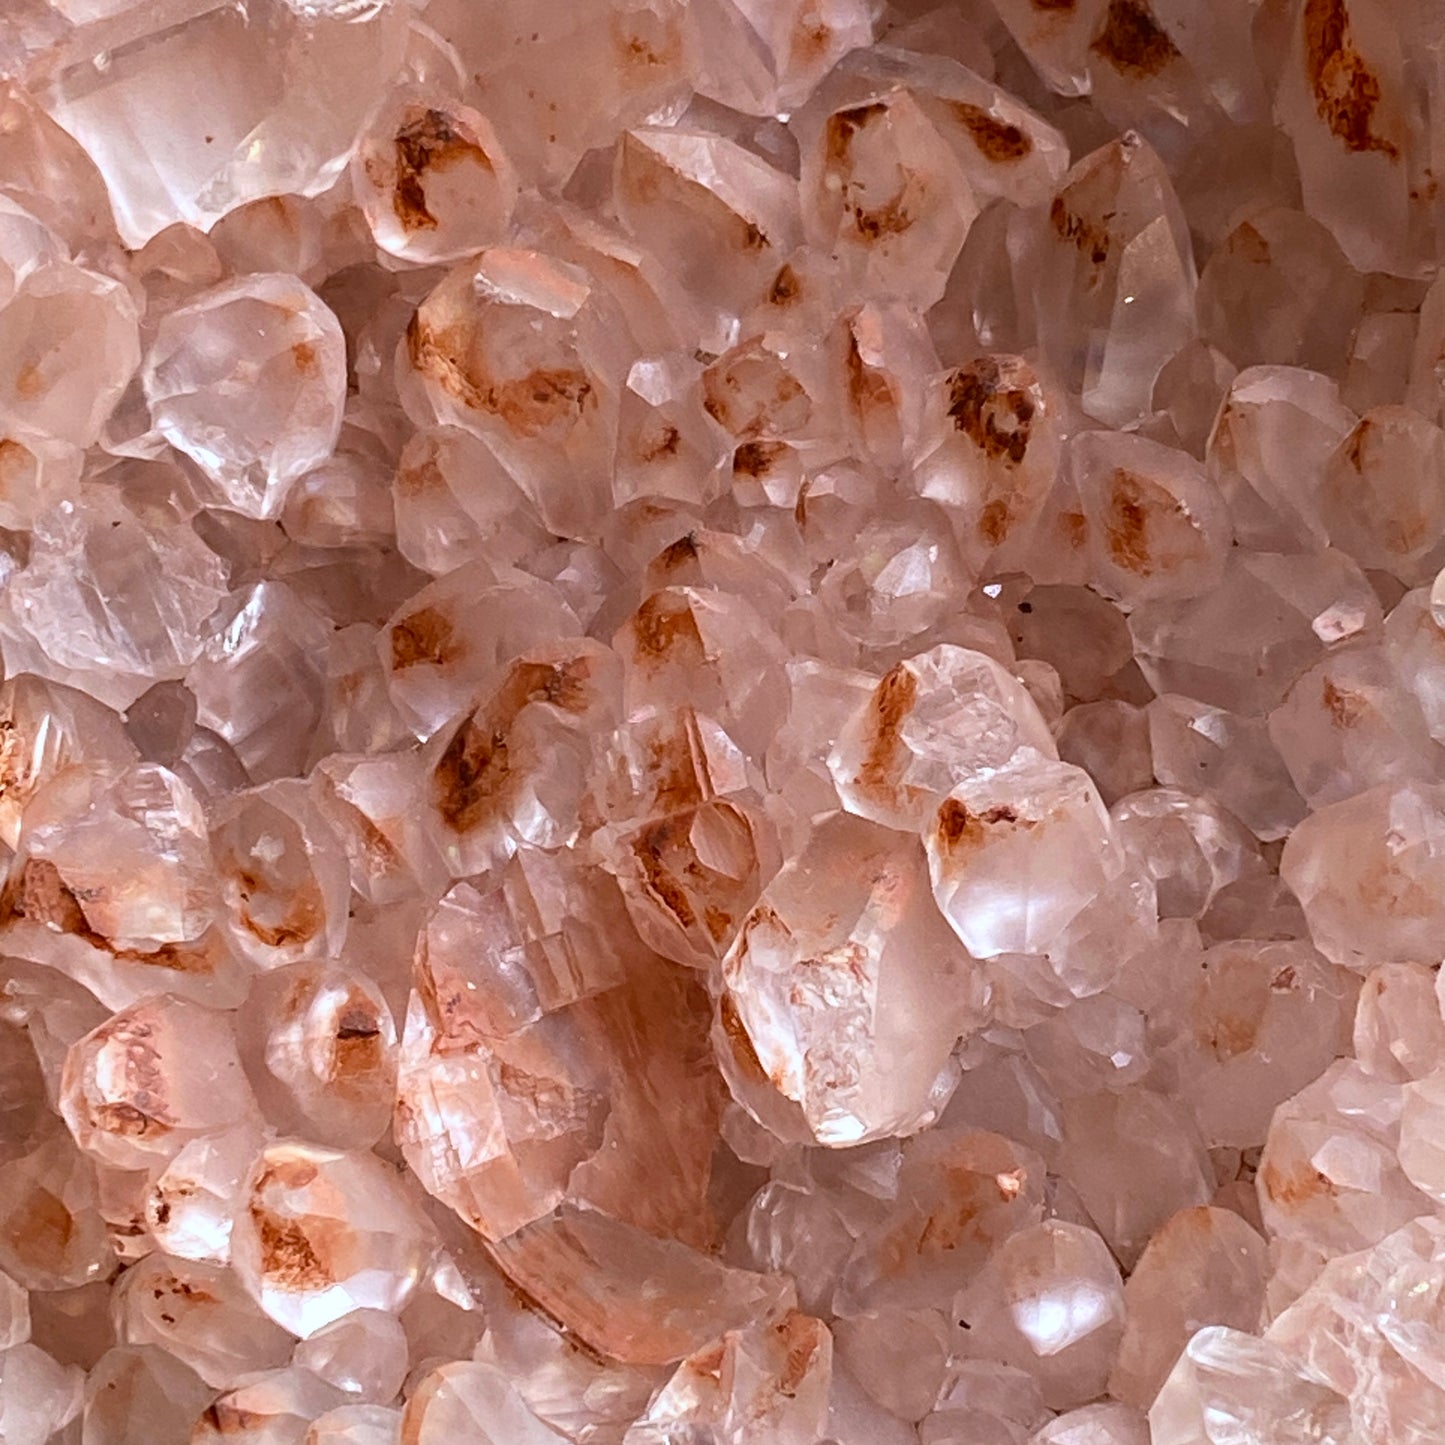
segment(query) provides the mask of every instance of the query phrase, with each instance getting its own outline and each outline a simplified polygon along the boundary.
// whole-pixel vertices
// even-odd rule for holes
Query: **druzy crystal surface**
[[[0,0],[0,1445],[1438,1445],[1445,1437],[1445,364],[1443,0]]]

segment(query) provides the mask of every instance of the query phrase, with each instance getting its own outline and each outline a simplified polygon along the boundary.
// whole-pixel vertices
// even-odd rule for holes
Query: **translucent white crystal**
[[[822,1143],[843,1145],[910,1130],[935,1114],[949,1090],[940,1077],[953,1044],[977,1016],[981,994],[975,966],[931,905],[921,847],[899,834],[845,815],[834,815],[817,824],[807,849],[781,872],[746,919],[724,963],[718,1034],[728,1044],[723,1067],[740,1098],[763,1121],[797,1118]]]
[[[233,1230],[232,1253],[238,1275],[266,1314],[299,1336],[308,1336],[357,1308],[396,1310],[411,1296],[428,1255],[426,1236],[411,1202],[388,1167],[371,1155],[340,1152],[309,1145],[280,1143],[263,1150],[251,1172],[248,1201]]]
[[[335,179],[376,92],[395,70],[402,17],[392,7],[372,6],[370,14],[320,19],[303,8],[271,2],[255,12],[190,0],[160,14],[127,5],[128,22],[79,45],[52,77],[43,101],[56,120],[80,140],[103,174],[123,237],[137,246],[177,220],[203,228],[242,202],[288,190],[314,195]]]
[[[295,277],[260,274],[214,289],[164,319],[147,354],[142,379],[154,424],[167,441],[195,461],[216,486],[220,500],[245,515],[263,519],[278,515],[295,480],[328,457],[339,435],[346,376],[343,334],[332,312]]]

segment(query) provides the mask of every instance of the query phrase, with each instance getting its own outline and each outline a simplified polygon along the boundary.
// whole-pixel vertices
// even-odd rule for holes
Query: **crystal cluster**
[[[1442,7],[1411,0],[3,0],[0,33],[0,1431],[4,1445],[1438,1445],[1445,1436],[1445,523]]]

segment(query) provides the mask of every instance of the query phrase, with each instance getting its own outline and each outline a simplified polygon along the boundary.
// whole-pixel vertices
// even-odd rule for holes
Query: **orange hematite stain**
[[[1104,27],[1089,48],[1121,73],[1147,77],[1155,75],[1180,56],[1178,48],[1142,0],[1110,0]]]
[[[636,656],[641,661],[653,664],[702,661],[704,653],[702,639],[691,609],[683,599],[659,593],[646,599],[634,614],[632,625]]]
[[[953,114],[968,131],[979,151],[988,159],[999,162],[1010,162],[1026,157],[1033,150],[1033,141],[1019,126],[1000,120],[981,107],[964,102],[952,102],[950,108]]]
[[[596,404],[592,383],[581,367],[539,367],[519,377],[493,377],[479,361],[468,359],[475,333],[464,324],[436,328],[418,312],[409,324],[407,334],[408,352],[413,368],[471,410],[493,415],[519,436],[532,438],[560,423],[574,421]]]
[[[868,747],[854,780],[857,787],[879,790],[888,786],[903,747],[901,728],[916,699],[918,679],[904,664],[897,664],[881,681],[874,693],[871,703],[870,734]]]
[[[669,865],[667,856],[689,848],[690,815],[681,815],[661,820],[643,830],[633,842],[632,851],[642,871],[646,886],[683,929],[689,929],[696,923],[696,916],[686,890]]]
[[[785,1351],[785,1358],[776,1387],[779,1394],[790,1399],[794,1397],[816,1355],[821,1343],[823,1325],[817,1320],[795,1311],[790,1311],[788,1315],[773,1327],[779,1337]]]
[[[1253,1020],[1242,1015],[1225,1013],[1217,1016],[1200,1029],[1200,1042],[1221,1061],[1240,1056],[1254,1048],[1258,1034],[1258,1020]]]
[[[584,655],[556,665],[519,661],[489,703],[471,713],[459,726],[432,773],[432,800],[445,825],[458,834],[467,833],[492,817],[503,796],[507,796],[526,760],[510,735],[521,713],[531,703],[549,704],[569,713],[581,713],[587,708],[591,661]]]
[[[826,126],[825,143],[828,162],[841,163],[848,158],[854,136],[861,130],[887,112],[887,105],[882,102],[871,102],[863,105],[840,111],[830,116]]]
[[[797,300],[801,293],[802,287],[801,281],[791,265],[785,264],[778,272],[769,291],[769,300],[773,305],[786,306]]]
[[[267,1211],[252,1207],[252,1215],[260,1242],[263,1272],[268,1282],[292,1289],[322,1289],[334,1281],[332,1274],[315,1249],[306,1231],[296,1221],[282,1219]]]
[[[1111,246],[1111,238],[1106,226],[1096,223],[1073,211],[1062,196],[1056,196],[1051,204],[1049,216],[1051,226],[1059,237],[1091,260],[1093,264],[1100,266],[1107,261]]]
[[[295,368],[301,376],[314,377],[320,373],[320,365],[316,347],[308,342],[297,342],[290,349]]]
[[[476,141],[459,132],[452,117],[439,110],[428,108],[412,116],[398,129],[394,140],[396,175],[393,191],[393,211],[406,230],[436,229],[439,222],[427,207],[426,184],[428,174],[468,160],[490,174],[494,169],[491,159]]]
[[[464,652],[449,618],[436,608],[427,606],[396,622],[391,631],[392,668],[400,671],[422,663],[443,665],[457,660]]]
[[[1014,519],[1012,510],[1006,501],[996,498],[985,505],[981,511],[976,528],[981,539],[990,546],[998,546],[1006,539],[1013,527]]]
[[[1036,820],[1023,817],[1014,809],[1005,805],[995,805],[974,814],[959,799],[947,798],[940,806],[937,816],[937,835],[940,845],[949,852],[971,851],[985,844],[991,829],[1020,827],[1027,830],[1037,826]]]
[[[1359,153],[1375,151],[1398,160],[1398,147],[1376,130],[1377,112],[1382,99],[1382,86],[1354,45],[1346,0],[1306,0],[1303,12],[1303,56],[1306,78],[1312,90],[1317,114],[1349,152]]]
[[[1338,1194],[1338,1187],[1325,1175],[1308,1164],[1299,1164],[1285,1169],[1271,1161],[1262,1172],[1264,1189],[1270,1199],[1286,1207],[1300,1205],[1314,1200],[1331,1198]]]
[[[894,405],[893,392],[886,378],[871,368],[865,360],[859,346],[857,335],[850,329],[848,335],[848,347],[845,362],[849,394],[855,414],[864,421],[868,414],[892,410]]]
[[[15,376],[15,390],[18,396],[27,400],[35,399],[46,390],[46,383],[41,371],[40,363],[32,361],[22,365]]]
[[[14,1254],[33,1265],[48,1269],[61,1259],[75,1235],[76,1223],[74,1216],[61,1198],[41,1186],[37,1186],[29,1192],[20,1208],[11,1212],[5,1220],[3,1235],[4,1241]]]
[[[718,1007],[718,1019],[721,1030],[729,1045],[732,1055],[744,1077],[752,1083],[760,1084],[769,1082],[767,1071],[763,1067],[749,1033],[731,993],[723,992]]]
[[[213,929],[191,943],[167,943],[151,951],[117,947],[91,926],[76,895],[64,881],[55,865],[47,859],[30,858],[13,874],[0,895],[0,928],[16,919],[40,924],[54,931],[73,935],[121,961],[166,968],[199,976],[213,972],[222,952]],[[4,754],[0,750],[0,792],[13,781],[4,772]]]
[[[956,370],[948,380],[948,415],[957,430],[969,436],[990,459],[1019,464],[1026,455],[1036,408],[1034,400],[1025,386],[1008,384],[1021,378],[1007,376],[998,361],[989,357],[981,357]]]
[[[10,438],[0,438],[0,496],[8,495],[14,487],[34,466],[34,457],[30,450],[21,443]]]
[[[758,479],[768,474],[774,465],[789,449],[785,442],[750,441],[740,445],[734,455],[733,471],[735,476],[745,476]]]
[[[1149,502],[1148,492],[1159,492],[1136,475],[1124,469],[1116,469],[1113,475],[1105,528],[1110,557],[1118,567],[1141,576],[1149,576],[1155,569],[1151,548]]]
[[[370,1078],[384,1063],[385,1055],[379,1018],[371,1001],[360,994],[352,994],[337,1018],[329,1060],[328,1078],[337,1083]]]
[[[1368,702],[1364,696],[1356,692],[1341,688],[1332,679],[1326,678],[1322,686],[1321,701],[1334,726],[1344,729],[1354,727],[1368,711]]]

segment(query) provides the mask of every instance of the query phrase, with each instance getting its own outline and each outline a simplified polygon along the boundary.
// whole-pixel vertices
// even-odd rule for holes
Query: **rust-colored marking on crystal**
[[[333,1082],[373,1076],[385,1061],[381,1028],[373,1007],[367,999],[357,997],[350,1001],[337,1020],[331,1057],[330,1077]]]
[[[739,439],[754,437],[765,432],[786,429],[790,424],[788,409],[806,395],[801,383],[773,355],[754,345],[728,362],[711,365],[702,373],[703,408],[719,425]]]
[[[520,436],[531,438],[568,419],[578,417],[594,403],[592,384],[583,370],[571,367],[537,368],[518,378],[493,378],[477,363],[469,364],[470,338],[463,328],[435,330],[417,312],[407,329],[408,354],[414,368],[470,409],[494,415]]]
[[[852,209],[855,229],[860,236],[871,243],[892,235],[902,234],[915,223],[905,202],[906,186],[881,207],[867,208],[855,205]]]
[[[681,436],[677,427],[667,423],[653,440],[645,442],[639,449],[639,459],[645,463],[651,463],[677,454],[680,446]]]
[[[1290,1208],[1313,1200],[1333,1197],[1338,1194],[1338,1187],[1326,1175],[1306,1164],[1300,1164],[1287,1171],[1272,1161],[1261,1171],[1265,1193],[1275,1202]]]
[[[223,1399],[214,1402],[201,1414],[200,1421],[210,1426],[220,1437],[239,1437],[250,1440],[255,1434],[266,1430],[273,1422],[270,1416],[230,1404]]]
[[[869,207],[847,200],[849,192],[857,189],[853,183],[844,183],[843,190],[857,235],[870,243],[904,232],[915,222],[906,202],[907,193],[915,178],[905,170],[903,187],[890,199],[879,206]],[[830,117],[825,128],[825,163],[828,170],[840,175],[848,169],[854,137],[888,112],[888,103],[877,101],[837,112]]]
[[[1028,134],[1017,125],[1000,120],[981,107],[965,102],[951,102],[950,108],[955,117],[968,131],[977,149],[989,160],[1002,163],[1015,161],[1030,155],[1034,146]]]
[[[1224,1014],[1203,1021],[1197,1032],[1201,1045],[1211,1051],[1218,1060],[1222,1061],[1242,1055],[1254,1048],[1258,1034],[1258,1021],[1238,1014]]]
[[[658,556],[654,564],[657,571],[664,573],[669,573],[684,567],[698,558],[699,552],[695,532],[689,532],[668,545]]]
[[[92,1120],[96,1127],[104,1132],[118,1137],[133,1138],[158,1137],[169,1132],[169,1128],[132,1104],[121,1102],[110,1102],[96,1107],[93,1112]]]
[[[653,809],[659,813],[669,813],[696,806],[704,801],[710,786],[699,775],[698,750],[692,730],[685,725],[661,732],[648,739],[646,774],[652,781]]]
[[[296,1221],[280,1218],[265,1209],[253,1206],[251,1212],[260,1241],[262,1270],[267,1281],[285,1288],[306,1290],[324,1288],[333,1282],[333,1274],[316,1250],[306,1231]]]
[[[146,1137],[168,1133],[175,1121],[166,1106],[168,1088],[165,1067],[154,1043],[154,1027],[143,1019],[130,1019],[104,1026],[101,1032],[108,1042],[119,1043],[124,1055],[122,1076],[126,1097],[99,1102],[92,1111],[92,1121],[98,1129],[127,1137]]]
[[[192,943],[167,943],[151,951],[117,947],[90,926],[77,897],[66,884],[54,864],[47,859],[31,858],[10,878],[0,899],[0,926],[20,918],[81,939],[92,947],[108,952],[118,960],[196,975],[212,974],[220,954],[217,937],[210,931]]]
[[[7,496],[13,490],[16,480],[25,476],[32,466],[34,458],[30,450],[21,443],[8,437],[0,439],[0,496]]]
[[[886,113],[888,106],[880,100],[837,112],[829,117],[825,130],[826,157],[829,162],[841,164],[847,160],[854,136],[861,130]]]
[[[1155,563],[1150,542],[1150,519],[1145,484],[1134,474],[1121,468],[1113,472],[1105,523],[1105,534],[1110,557],[1121,569],[1146,577],[1155,571]]]
[[[1268,242],[1252,224],[1246,222],[1238,226],[1228,239],[1227,248],[1230,253],[1251,264],[1258,265],[1268,265],[1271,260],[1271,248]]]
[[[152,951],[129,949],[117,949],[113,945],[105,944],[117,959],[149,966],[166,968],[193,975],[205,975],[213,973],[222,953],[219,938],[209,930],[200,940],[192,943],[166,943]]]
[[[627,62],[652,67],[659,66],[665,63],[665,57],[661,54],[644,38],[636,35],[627,36],[620,48],[623,57]]]
[[[1026,388],[1006,385],[999,362],[989,357],[981,357],[954,371],[948,381],[948,414],[956,429],[969,437],[991,459],[1002,459],[1013,464],[1021,463],[1027,452],[1036,408],[1034,400]]]
[[[1142,0],[1110,0],[1103,29],[1090,45],[1090,49],[1104,59],[1119,72],[1147,78],[1156,75],[1181,55],[1178,48]]]
[[[893,394],[885,378],[868,366],[863,357],[854,332],[850,327],[848,334],[848,347],[845,361],[849,395],[856,415],[863,421],[870,412],[893,409]]]
[[[991,829],[1020,827],[1027,830],[1037,826],[1036,820],[1024,818],[1011,807],[998,805],[974,814],[958,799],[948,798],[939,806],[936,831],[939,844],[950,853],[975,850],[985,842]]]
[[[756,1084],[768,1083],[768,1075],[761,1062],[731,993],[724,991],[719,1002],[719,1021],[721,1029],[731,1048],[732,1054],[745,1078]]]
[[[547,704],[574,715],[586,712],[589,700],[590,661],[584,654],[556,665],[523,661],[516,663],[489,703],[469,714],[458,728],[432,773],[432,800],[443,822],[455,833],[468,833],[488,817],[510,785],[522,761],[511,735],[520,713],[531,703]]]
[[[250,905],[259,894],[265,902],[272,902],[276,892],[255,874],[244,870],[235,874],[242,904],[237,913],[243,926],[267,947],[287,947],[308,942],[321,930],[325,915],[324,901],[314,880],[308,879],[286,898],[284,911],[277,922],[268,922],[258,917]]]
[[[512,685],[523,692],[527,701],[545,703],[575,715],[586,712],[589,700],[587,685],[592,675],[591,660],[583,654],[555,665],[520,663],[513,670]]]
[[[1353,43],[1349,15],[1345,0],[1306,0],[1302,14],[1305,74],[1314,97],[1317,114],[1350,153],[1377,152],[1398,160],[1398,147],[1376,130],[1376,113],[1382,98],[1382,86]]]
[[[1075,549],[1080,549],[1087,543],[1089,532],[1088,520],[1082,513],[1074,511],[1066,511],[1059,514],[1058,523],[1068,545]]]
[[[773,1327],[785,1349],[785,1359],[777,1381],[776,1391],[785,1398],[794,1399],[816,1355],[820,1341],[818,1321],[793,1310]]]
[[[723,908],[708,903],[704,908],[703,922],[714,943],[721,944],[732,932],[734,927],[733,916]]]
[[[986,1182],[972,1170],[950,1165],[946,1170],[948,1204],[928,1214],[911,1251],[894,1260],[896,1275],[913,1266],[916,1257],[933,1256],[954,1251],[963,1245],[986,1239],[985,1223],[981,1218],[990,1201],[980,1197],[980,1189]]]
[[[989,546],[1000,546],[1012,529],[1015,520],[1010,505],[1003,499],[996,498],[991,500],[981,509],[977,525],[978,536]]]
[[[716,1383],[720,1381],[729,1346],[726,1341],[720,1340],[706,1348],[686,1362],[687,1368],[696,1376]]]
[[[644,883],[649,890],[684,929],[691,929],[698,919],[685,890],[665,860],[665,855],[689,846],[688,833],[692,819],[687,814],[662,820],[643,830],[632,842],[632,851],[642,871]]]
[[[772,284],[769,293],[769,300],[773,305],[782,306],[790,305],[800,297],[802,290],[801,280],[790,264],[785,264],[780,269]]]
[[[882,678],[871,699],[870,733],[868,747],[854,780],[855,786],[879,791],[888,787],[902,747],[901,731],[903,723],[913,706],[917,693],[917,676],[901,662]]]
[[[799,11],[790,36],[790,55],[793,68],[803,68],[826,58],[833,38],[833,30],[826,17],[821,0],[812,0]]]
[[[399,221],[409,231],[436,229],[439,222],[427,207],[426,182],[429,172],[441,170],[464,160],[469,160],[491,173],[494,169],[492,162],[481,146],[458,133],[450,116],[434,108],[427,108],[413,115],[398,130],[394,140],[396,176],[393,192],[393,209]]]
[[[1346,461],[1358,473],[1363,474],[1366,465],[1365,456],[1367,444],[1377,425],[1372,418],[1365,416],[1359,421],[1350,434],[1345,444],[1344,452]]]
[[[1361,694],[1338,686],[1333,680],[1327,677],[1322,684],[1321,701],[1334,726],[1341,729],[1353,728],[1360,722],[1368,710],[1367,700]]]
[[[82,909],[74,893],[65,883],[56,865],[48,859],[29,857],[9,880],[0,907],[0,919],[6,922],[18,918],[41,924],[55,931],[87,935],[90,931]]]
[[[51,1269],[55,1261],[63,1257],[75,1236],[76,1222],[71,1211],[57,1195],[37,1184],[25,1197],[23,1203],[4,1218],[3,1237],[8,1248],[20,1258],[41,1269]]]
[[[18,370],[14,384],[17,395],[23,399],[35,399],[47,389],[43,375],[37,362],[28,362]]]
[[[589,403],[593,389],[584,372],[574,368],[538,368],[522,377],[498,382],[486,393],[487,409],[493,411],[521,435],[534,436],[569,414],[580,415]]]
[[[741,250],[755,252],[770,248],[771,243],[767,236],[754,221],[740,220],[741,228]]]
[[[511,779],[510,749],[506,735],[502,732],[478,726],[478,713],[473,713],[460,725],[433,772],[433,793],[438,812],[449,828],[458,833],[470,832],[486,816]]]
[[[437,608],[427,606],[398,621],[391,629],[392,669],[400,671],[420,664],[445,665],[457,660],[465,651],[449,618]]]
[[[744,476],[759,479],[770,473],[775,463],[788,449],[787,444],[779,442],[752,441],[741,444],[735,451],[733,466],[734,476]]]
[[[633,616],[632,627],[638,660],[655,665],[682,660],[680,654],[702,660],[701,637],[691,610],[682,599],[657,593],[644,600]]]
[[[1111,237],[1106,227],[1102,227],[1070,210],[1062,196],[1056,196],[1050,206],[1050,222],[1057,235],[1091,260],[1096,266],[1101,266],[1107,261],[1111,246]]]

